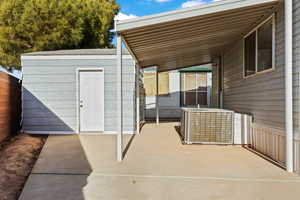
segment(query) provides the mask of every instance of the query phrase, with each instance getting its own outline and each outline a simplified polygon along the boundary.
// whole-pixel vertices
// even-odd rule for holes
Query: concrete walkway
[[[284,199],[295,200],[300,198],[300,177],[286,172],[254,154],[241,147],[235,146],[220,146],[182,145],[175,129],[176,123],[164,123],[159,126],[152,124],[145,125],[141,135],[136,135],[122,163],[116,162],[116,136],[110,135],[50,136],[47,141],[31,175],[28,180],[20,198],[22,200],[120,200],[142,200],[146,199],[161,200],[181,200],[185,199],[194,200],[214,200],[218,199],[227,200],[280,200]],[[125,136],[125,142],[129,141],[132,136]]]

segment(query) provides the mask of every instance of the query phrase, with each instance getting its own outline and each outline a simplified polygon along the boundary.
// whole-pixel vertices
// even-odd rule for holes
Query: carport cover
[[[152,66],[159,66],[159,71],[163,71],[187,67],[211,62],[213,58],[222,55],[226,48],[234,42],[242,38],[250,31],[267,17],[274,13],[280,0],[224,0],[217,2],[155,15],[154,15],[116,22],[116,32],[121,35],[127,46],[136,59],[141,68]]]

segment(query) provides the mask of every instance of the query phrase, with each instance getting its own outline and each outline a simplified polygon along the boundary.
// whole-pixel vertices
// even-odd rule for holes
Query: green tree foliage
[[[118,11],[119,7],[114,0],[0,0],[0,65],[7,67],[20,67],[20,54],[27,52],[64,49],[87,48],[108,48],[112,47],[111,42],[114,34],[110,31],[113,28],[114,18]]]

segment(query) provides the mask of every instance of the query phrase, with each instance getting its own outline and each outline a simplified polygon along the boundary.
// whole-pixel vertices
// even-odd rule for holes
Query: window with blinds
[[[191,72],[187,73],[181,73],[181,105],[186,107],[190,107],[207,106],[208,104],[207,100],[208,88],[207,77],[207,73],[194,72]]]
[[[156,94],[156,73],[154,72],[145,72],[144,75],[144,81],[145,95],[148,96],[155,96]],[[159,95],[169,95],[169,73],[167,72],[161,72],[163,73],[159,73],[159,88],[158,86],[159,91]]]

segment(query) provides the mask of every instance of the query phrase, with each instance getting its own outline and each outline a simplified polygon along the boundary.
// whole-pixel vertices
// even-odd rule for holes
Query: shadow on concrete
[[[176,131],[177,135],[179,138],[182,144],[186,144],[184,143],[184,139],[181,133],[181,126],[174,126],[174,128]]]
[[[251,145],[242,145],[243,148],[252,153],[271,163],[280,168],[284,170],[286,170],[286,167],[279,163],[274,160],[266,155],[265,155],[262,153],[258,151],[251,147]]]
[[[25,186],[19,199],[22,200],[38,200],[67,199],[86,200],[86,197],[84,193],[84,189],[88,184],[88,178],[93,171],[80,138],[78,135],[56,135],[58,136],[49,137],[38,159],[30,176],[27,181]]]
[[[123,156],[122,154],[124,160],[125,158],[127,153],[136,135],[137,134],[133,134],[128,142],[125,147],[123,151]]]

